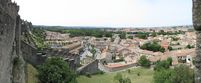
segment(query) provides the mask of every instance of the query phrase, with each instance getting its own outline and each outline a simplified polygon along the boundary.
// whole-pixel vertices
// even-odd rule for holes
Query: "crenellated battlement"
[[[3,83],[25,83],[25,74],[23,69],[24,67],[24,61],[22,56],[21,55],[21,25],[22,21],[18,13],[19,9],[19,7],[15,2],[11,2],[11,0],[0,0],[0,48],[0,64],[0,82]],[[15,61],[17,60],[23,62],[20,64],[16,64]]]
[[[19,9],[19,5],[18,7],[17,3],[13,2],[10,1],[12,0],[1,0],[0,3],[0,8],[1,12],[5,12],[3,13],[8,15],[13,19],[15,19],[18,14]]]

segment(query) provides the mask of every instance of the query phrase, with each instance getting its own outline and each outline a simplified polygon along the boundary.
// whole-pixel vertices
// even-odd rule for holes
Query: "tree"
[[[151,35],[154,37],[158,36],[157,35],[156,31],[155,33],[154,31]]]
[[[93,58],[94,58],[96,53],[96,50],[93,46],[90,52],[93,54]]]
[[[126,77],[128,78],[123,78],[122,74],[121,73],[117,73],[114,77],[114,80],[116,80],[120,83],[131,83],[131,82],[130,78]]]
[[[159,71],[163,69],[168,69],[170,65],[168,61],[164,60],[165,61],[158,61],[155,65],[154,69],[155,71]]]
[[[168,50],[171,51],[174,49],[170,46],[168,46]]]
[[[194,70],[189,68],[188,66],[184,65],[180,65],[174,68],[175,75],[172,76],[171,79],[173,82],[171,83],[194,83]]]
[[[169,57],[168,56],[167,61],[170,66],[172,65],[172,61],[173,61],[171,57]]]
[[[186,47],[186,48],[190,49],[195,47],[188,44]]]
[[[38,67],[39,75],[38,74],[39,80],[43,83],[76,83],[76,75],[73,71],[72,72],[69,68],[67,63],[60,58],[50,58],[46,60],[46,62]]]
[[[165,48],[164,48],[160,46],[159,49],[160,52],[164,53],[165,52]]]
[[[140,32],[136,34],[136,38],[137,37],[141,39],[147,39],[149,37],[149,33],[141,32]]]
[[[159,33],[161,35],[166,35],[167,34],[164,30],[160,30]]]
[[[133,36],[128,36],[129,39],[133,39]]]
[[[139,48],[144,49],[151,51],[158,52],[156,51],[165,52],[165,48],[161,47],[158,43],[154,41],[155,42],[149,42],[144,44]]]
[[[120,37],[122,39],[126,39],[126,32],[120,32],[119,38]]]
[[[146,67],[150,67],[150,61],[145,57],[147,56],[142,55],[144,56],[141,56],[139,61],[138,62],[141,66]]]
[[[128,77],[122,80],[124,81],[121,83],[131,83],[130,77],[129,79]]]
[[[31,35],[29,35],[25,33],[25,36],[29,38],[30,36],[32,38],[38,50],[40,51],[48,47],[47,44],[43,43],[45,42],[45,35],[46,37],[45,30],[41,27],[34,27],[32,31],[33,34]]]
[[[155,71],[154,76],[154,82],[157,83],[194,83],[194,71],[187,66],[183,65],[178,65],[180,66],[177,66],[173,69],[162,69],[159,71]]]
[[[112,32],[106,32],[105,35],[105,37],[112,37],[113,33],[112,35]]]
[[[160,71],[155,71],[154,75],[153,79],[154,77],[154,83],[173,83],[175,82],[171,82],[171,77],[176,74],[175,73],[173,70],[169,69],[163,69]]]
[[[169,68],[172,64],[172,58],[170,57],[169,56],[167,60],[165,60],[156,62],[154,69],[154,70],[159,71],[163,69],[169,69]]]

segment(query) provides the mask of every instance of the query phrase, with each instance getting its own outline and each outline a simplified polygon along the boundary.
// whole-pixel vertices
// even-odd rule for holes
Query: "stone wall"
[[[69,65],[69,66],[72,70],[76,70],[77,68],[80,64],[80,58],[79,54],[71,53],[70,53],[69,49],[62,48],[58,49],[47,49],[43,52],[47,54],[45,55],[48,57],[60,57],[64,58],[64,59]]]
[[[98,66],[99,64],[99,62],[100,61],[96,60],[87,65],[83,66],[76,71],[80,74],[92,74],[96,73],[100,71]]]
[[[193,2],[193,12],[192,10],[193,14],[193,24],[194,28],[196,31],[196,37],[197,35],[196,44],[196,51],[195,66],[195,83],[201,83],[201,0],[192,0]]]
[[[23,68],[23,63],[24,63],[23,59],[21,55],[20,48],[20,35],[21,25],[20,27],[21,20],[19,14],[18,16],[19,7],[14,3],[13,3],[9,0],[1,0],[0,3],[0,82],[3,83],[25,83],[25,79],[24,81],[25,76]]]
[[[40,65],[40,64],[44,63],[47,57],[42,55],[42,54],[37,53],[37,48],[36,48],[32,46],[26,42],[22,40],[21,41],[21,49],[22,55],[25,61],[33,65],[34,66]]]

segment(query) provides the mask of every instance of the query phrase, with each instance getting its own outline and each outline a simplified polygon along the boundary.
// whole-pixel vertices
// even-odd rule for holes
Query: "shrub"
[[[185,47],[189,49],[194,48],[193,44],[192,46],[188,44],[188,45]]]
[[[156,42],[150,42],[143,44],[140,48],[144,50],[147,50],[155,52],[160,51],[161,52],[165,52],[165,49],[162,47]]]
[[[45,63],[39,66],[38,68],[39,76],[38,74],[39,80],[43,83],[76,83],[76,74],[71,70],[70,69],[68,66],[68,65],[65,61],[64,62],[62,58],[51,58],[47,59]]]
[[[131,82],[130,78],[126,77],[128,78],[123,78],[123,77],[121,73],[117,73],[114,77],[114,79],[118,81],[120,83],[131,83]]]
[[[128,36],[129,39],[133,39],[133,36]]]
[[[194,83],[194,71],[187,66],[183,65],[178,65],[180,66],[177,66],[173,69],[163,69],[159,71],[155,71],[154,76],[154,83]]]
[[[118,80],[119,82],[123,80],[123,77],[121,73],[117,73],[114,77],[114,80]]]
[[[173,61],[171,57],[169,57],[168,56],[167,61],[170,66],[172,66],[172,61]]]
[[[127,70],[130,75],[131,71],[131,70],[129,69]]]
[[[91,74],[90,73],[86,73],[86,76],[89,78],[91,78]]]
[[[174,49],[170,46],[168,46],[168,50],[171,51]]]
[[[163,69],[168,69],[170,65],[168,61],[164,60],[166,61],[158,61],[155,66],[154,69],[154,70],[159,71]]]
[[[141,56],[139,61],[138,62],[141,66],[146,67],[150,67],[151,63],[150,65],[150,61],[145,57],[147,56],[142,55],[144,56]]]

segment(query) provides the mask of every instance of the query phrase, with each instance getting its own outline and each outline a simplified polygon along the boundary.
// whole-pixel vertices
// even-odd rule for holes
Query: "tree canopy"
[[[39,75],[38,74],[39,80],[43,83],[76,83],[76,75],[73,71],[72,72],[68,66],[68,64],[60,58],[49,58],[46,62],[38,67]]]
[[[191,70],[188,66],[182,65],[178,65],[180,66],[177,66],[173,69],[162,69],[159,71],[155,71],[154,76],[154,83],[194,83],[194,73],[192,69]]]
[[[149,42],[144,44],[140,47],[140,48],[144,50],[144,49],[147,50],[155,52],[160,51],[161,52],[165,52],[165,48],[161,47],[157,42]]]
[[[154,69],[154,70],[159,71],[163,69],[169,69],[169,68],[172,64],[172,58],[170,57],[166,60],[156,62]]]
[[[141,56],[138,62],[141,66],[146,67],[150,67],[151,63],[150,65],[150,62],[144,54],[143,56]]]

